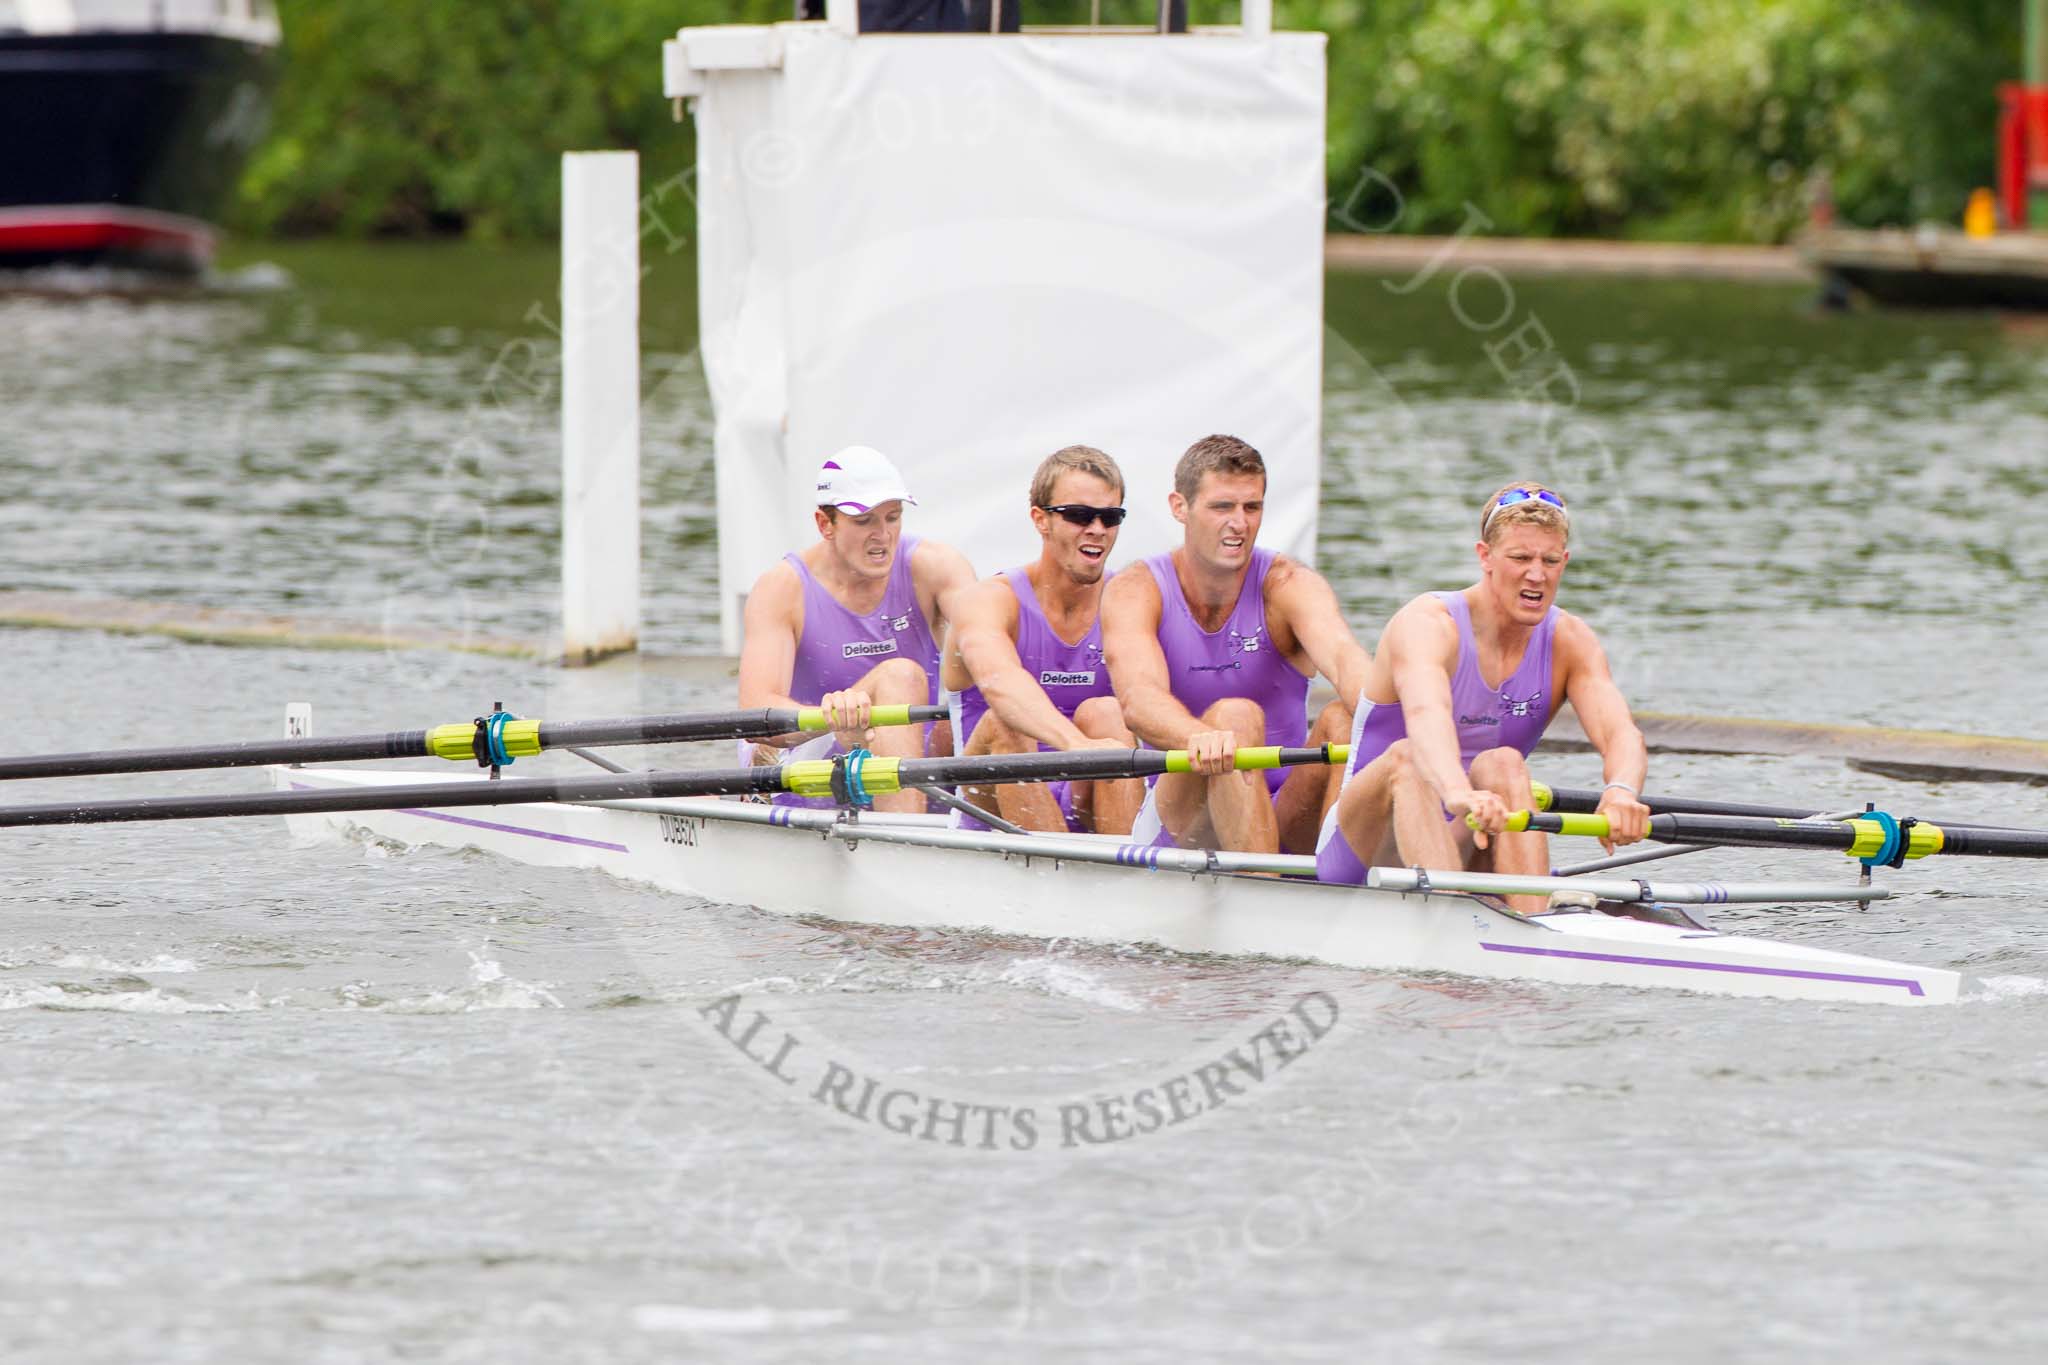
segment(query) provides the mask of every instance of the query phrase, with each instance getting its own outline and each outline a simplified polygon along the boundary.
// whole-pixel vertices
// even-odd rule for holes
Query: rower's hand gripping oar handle
[[[1319,759],[1294,757],[1310,751],[1286,749],[1280,746],[1253,746],[1237,748],[1234,757],[1234,770],[1239,772],[1263,770],[1298,764],[1320,762],[1339,767],[1347,762],[1350,750],[1348,745],[1324,745],[1319,747],[1323,756]],[[1165,751],[1165,773],[1188,773],[1193,771],[1192,761],[1187,750]]]
[[[913,716],[913,708],[907,705],[872,706],[868,723],[869,727],[900,726],[919,722],[924,718]],[[796,712],[797,724],[794,729],[805,732],[824,732],[831,729],[822,707],[805,707]]]

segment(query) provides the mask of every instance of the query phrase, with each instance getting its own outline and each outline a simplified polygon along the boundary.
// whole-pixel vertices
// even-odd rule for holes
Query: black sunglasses
[[[1044,511],[1058,516],[1073,525],[1085,528],[1098,518],[1105,527],[1113,529],[1119,526],[1127,516],[1127,509],[1123,507],[1097,507],[1084,504],[1062,504],[1039,507]]]

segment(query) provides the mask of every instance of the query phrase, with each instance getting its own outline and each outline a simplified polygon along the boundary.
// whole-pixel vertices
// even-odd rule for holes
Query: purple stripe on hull
[[[520,835],[561,843],[623,853],[631,851],[626,845],[569,835],[531,829],[450,814],[444,811],[415,808],[400,808],[398,813],[496,832]]]
[[[1923,996],[1924,992],[1918,980],[1857,975],[1812,970],[1701,962],[1517,945],[1481,943],[1485,951],[1554,957],[1625,964],[1699,970],[1905,988],[1913,996]]]
[[[394,808],[394,812],[471,827],[622,853],[631,851],[627,846],[609,842],[524,828],[421,808]],[[317,790],[313,784],[304,784],[293,782],[292,790]]]

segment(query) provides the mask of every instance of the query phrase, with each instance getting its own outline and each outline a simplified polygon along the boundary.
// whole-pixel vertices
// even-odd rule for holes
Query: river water
[[[1925,866],[1887,875],[1907,895],[1867,910],[1757,907],[1721,917],[1777,936],[1965,970],[1987,982],[1955,1009],[1915,1011],[1506,985],[793,920],[455,851],[291,840],[269,821],[17,831],[0,882],[0,1029],[6,1038],[0,1351],[9,1360],[1174,1360],[2039,1360],[2048,1344],[2038,1285],[2048,1266],[2048,952],[2035,873],[2024,863]],[[1530,468],[1571,492],[1581,535],[1565,598],[1609,637],[1625,690],[1646,709],[2038,735],[2048,337],[1985,319],[1814,315],[1802,290],[1683,282],[1517,281],[1486,308],[1455,266],[1427,284],[1333,275],[1323,562],[1363,631],[1412,592],[1461,582],[1478,493]],[[10,585],[539,638],[550,627],[556,444],[546,345],[551,250],[303,246],[257,252],[203,297],[0,297],[0,331],[26,360],[0,372],[0,561]],[[266,736],[301,698],[329,734],[461,720],[489,701],[562,719],[724,702],[704,670],[651,658],[577,673],[463,653],[228,649],[149,636],[10,630],[10,747],[21,752]],[[1219,1109],[1130,1142],[983,1149],[849,1119],[773,1079],[715,1027],[729,997],[735,1023],[917,1090],[1040,1112],[1189,1075],[1297,1007],[1337,1016],[1307,1055]],[[669,656],[711,645],[709,415],[694,361],[688,274],[664,264],[648,287],[648,635]],[[1825,759],[1661,756],[1659,790],[1840,808],[1862,802],[2048,825],[2048,790],[1879,780]],[[1532,320],[1571,368],[1545,407],[1502,378],[1486,348]],[[40,784],[35,797],[246,790],[246,773]],[[1721,854],[1693,859],[1702,875],[1825,875],[1831,857]],[[1544,766],[1564,784],[1596,777],[1582,756]]]

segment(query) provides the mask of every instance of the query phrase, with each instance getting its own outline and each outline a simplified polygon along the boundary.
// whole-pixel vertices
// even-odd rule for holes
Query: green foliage
[[[1811,178],[1825,171],[1842,219],[1870,223],[1957,217],[1970,188],[1992,180],[1997,82],[2020,75],[2020,0],[1476,0],[1277,0],[1282,24],[1330,31],[1332,199],[1340,207],[1356,188],[1390,184],[1398,189],[1401,231],[1454,231],[1477,209],[1496,233],[1766,241],[1782,239],[1804,222]],[[1360,195],[1352,216],[1377,227],[1393,215],[1394,194]]]
[[[691,161],[690,126],[674,122],[660,88],[660,41],[685,24],[786,18],[788,4],[759,0],[513,0],[484,4],[444,0],[279,0],[284,33],[283,72],[270,134],[243,176],[236,219],[243,228],[266,233],[418,234],[459,229],[486,238],[546,236],[559,226],[559,154],[570,149],[637,148],[650,177],[669,174]]]
[[[1385,223],[1398,203],[1400,231],[1456,231],[1476,208],[1488,233],[1778,241],[1804,221],[1810,179],[1825,169],[1842,218],[1864,223],[1955,217],[1970,187],[1991,182],[1997,81],[2019,76],[2021,0],[1278,0],[1280,26],[1328,31],[1332,203],[1360,222]],[[652,179],[690,163],[691,126],[674,123],[660,92],[659,41],[680,26],[786,18],[789,0],[408,0],[281,0],[285,72],[270,136],[243,178],[238,222],[257,232],[423,233],[458,230],[485,237],[548,236],[559,223],[559,153],[577,148],[638,148]],[[1039,0],[1027,22],[1086,21],[1084,0]],[[1154,10],[1148,0],[1109,0],[1105,22],[1143,23]],[[1233,22],[1235,3],[1194,0],[1195,23]]]

